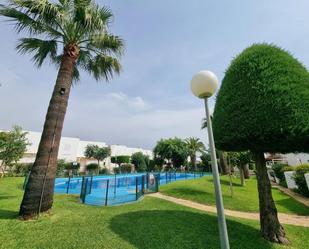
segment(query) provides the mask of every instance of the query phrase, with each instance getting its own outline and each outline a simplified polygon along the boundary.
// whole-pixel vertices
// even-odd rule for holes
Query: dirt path
[[[177,198],[161,194],[162,193],[156,193],[148,195],[150,196],[161,199],[169,201],[177,204],[196,209],[207,212],[216,213],[216,207],[197,203],[192,201]],[[309,216],[303,216],[288,214],[278,213],[279,219],[282,224],[288,224],[306,227],[309,227]],[[253,213],[237,211],[225,209],[225,215],[234,217],[247,219],[254,220],[259,220],[259,213]]]

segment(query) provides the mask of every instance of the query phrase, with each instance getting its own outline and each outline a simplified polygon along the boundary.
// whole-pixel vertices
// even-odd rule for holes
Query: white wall
[[[151,159],[153,158],[153,154],[151,150],[145,150],[141,148],[132,148],[122,145],[111,145],[111,156],[122,156],[120,155],[130,156],[135,153],[137,152],[141,152],[146,155],[148,155]]]
[[[293,166],[297,166],[301,164],[304,164],[309,163],[309,154],[305,153],[290,153],[286,154],[283,154],[284,159],[287,161],[288,165]]]
[[[289,189],[293,189],[298,188],[293,178],[292,178],[294,174],[294,171],[288,171],[284,172],[285,177],[287,185],[287,186]]]

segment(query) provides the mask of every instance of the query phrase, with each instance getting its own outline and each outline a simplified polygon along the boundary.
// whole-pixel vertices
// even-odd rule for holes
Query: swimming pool
[[[65,194],[79,194],[82,202],[91,205],[116,205],[135,201],[142,197],[146,193],[153,192],[157,192],[160,185],[166,184],[174,181],[198,178],[208,174],[202,172],[186,173],[166,172],[164,173],[152,173],[130,174],[109,175],[99,176],[89,176],[69,178],[56,178],[55,183],[55,192]]]

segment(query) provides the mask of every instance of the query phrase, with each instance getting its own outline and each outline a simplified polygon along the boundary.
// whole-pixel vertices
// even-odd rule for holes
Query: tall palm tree
[[[205,146],[204,145],[200,140],[199,138],[190,137],[185,140],[185,141],[189,150],[191,163],[195,170],[197,170],[196,160],[196,156],[197,152],[203,152],[205,150]]]
[[[17,47],[18,52],[24,54],[33,53],[32,61],[39,67],[48,59],[59,67],[58,74],[47,112],[43,130],[37,154],[24,195],[19,212],[20,216],[26,219],[51,208],[53,203],[54,183],[59,146],[63,124],[73,78],[79,80],[79,69],[83,69],[90,74],[98,81],[102,79],[108,80],[115,73],[119,73],[121,68],[118,59],[123,51],[123,42],[120,38],[109,33],[108,26],[113,16],[107,8],[98,6],[91,0],[8,0],[7,4],[0,4],[0,15],[4,16],[14,23],[17,33],[25,32],[28,36],[19,40]]]

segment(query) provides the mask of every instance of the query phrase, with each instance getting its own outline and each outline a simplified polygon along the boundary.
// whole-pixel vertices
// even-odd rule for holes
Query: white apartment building
[[[109,146],[104,142],[92,141],[84,141],[79,138],[69,137],[62,137],[60,143],[59,151],[58,155],[58,159],[63,159],[67,162],[80,162],[80,171],[85,171],[85,166],[90,163],[96,162],[98,161],[85,158],[84,153],[86,148],[89,144],[93,145],[97,145],[100,147],[105,147]],[[27,150],[24,157],[19,161],[25,163],[30,163],[34,162],[38,148],[41,136],[40,132],[27,131],[27,138],[30,144],[27,146]],[[134,153],[141,152],[146,155],[153,159],[153,154],[151,150],[147,150],[140,148],[131,148],[124,145],[110,145],[111,149],[111,156],[121,156],[123,155],[130,156]],[[101,167],[105,166],[110,170],[117,165],[111,163],[111,159],[110,157],[101,162]]]
[[[274,163],[278,163],[287,164],[290,166],[297,166],[303,164],[308,164],[309,162],[309,154],[307,153],[289,153],[285,154],[275,153],[266,153],[266,157],[271,166]]]

